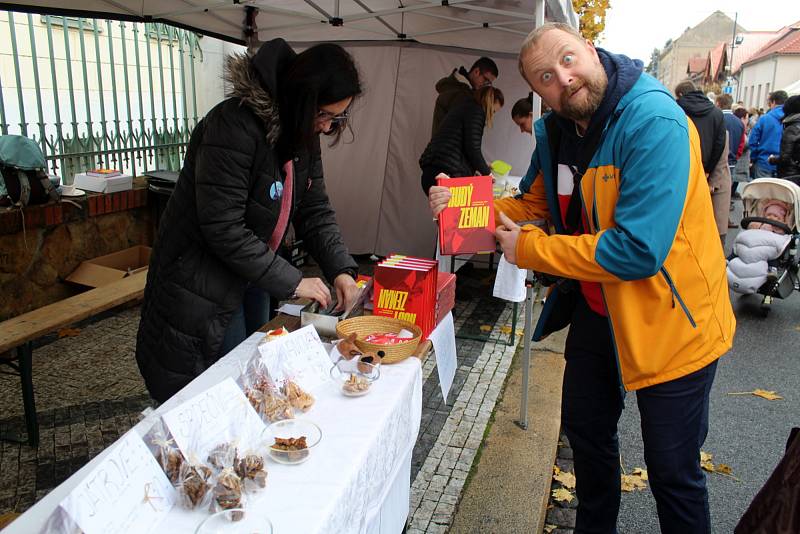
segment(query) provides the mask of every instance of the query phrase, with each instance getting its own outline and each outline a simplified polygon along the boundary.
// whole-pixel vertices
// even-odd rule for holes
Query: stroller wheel
[[[760,310],[762,317],[767,317],[771,309],[772,300],[772,296],[766,295],[762,301],[760,308]]]

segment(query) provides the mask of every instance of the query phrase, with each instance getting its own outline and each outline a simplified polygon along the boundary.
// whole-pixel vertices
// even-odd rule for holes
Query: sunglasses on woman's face
[[[349,111],[345,110],[342,114],[336,115],[324,110],[320,110],[317,114],[316,119],[317,122],[322,123],[330,121],[333,125],[337,126],[345,124],[349,118]]]

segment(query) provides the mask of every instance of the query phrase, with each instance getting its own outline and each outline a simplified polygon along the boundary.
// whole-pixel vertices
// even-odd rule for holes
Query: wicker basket
[[[416,349],[421,339],[422,331],[417,325],[398,319],[379,316],[359,316],[340,321],[336,328],[338,336],[343,339],[353,333],[357,333],[356,346],[364,352],[376,353],[382,350],[385,354],[382,360],[383,364],[397,363],[411,356]],[[370,343],[363,340],[368,334],[388,332],[399,333],[403,328],[414,333],[414,337],[406,341],[391,345]]]

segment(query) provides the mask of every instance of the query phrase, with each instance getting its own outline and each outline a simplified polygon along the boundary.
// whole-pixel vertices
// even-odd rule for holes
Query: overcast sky
[[[738,11],[738,24],[749,31],[764,30],[775,30],[800,20],[800,0],[671,0],[667,2],[657,2],[650,0],[610,0],[610,8],[607,12],[605,31],[596,44],[613,52],[625,54],[634,58],[642,59],[646,65],[654,48],[662,48],[667,40],[679,37],[686,28],[695,26],[716,10],[724,11],[732,20]]]

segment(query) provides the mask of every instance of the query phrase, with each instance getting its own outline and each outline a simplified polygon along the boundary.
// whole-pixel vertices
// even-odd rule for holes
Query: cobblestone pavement
[[[139,319],[139,306],[112,313],[95,321],[78,325],[80,331],[73,337],[43,339],[34,350],[34,383],[41,438],[38,449],[7,441],[0,442],[0,514],[11,511],[22,512],[77,470],[136,423],[140,412],[151,404],[134,359],[135,338]],[[413,453],[410,533],[445,532],[451,521],[462,489],[482,441],[486,427],[508,372],[518,336],[508,345],[513,306],[489,296],[491,276],[486,270],[476,269],[459,276],[456,308],[454,312],[457,335],[481,335],[494,341],[457,339],[459,363],[447,404],[442,398],[433,356],[423,365],[423,411],[419,438]],[[18,377],[0,375],[0,436],[25,435]]]

